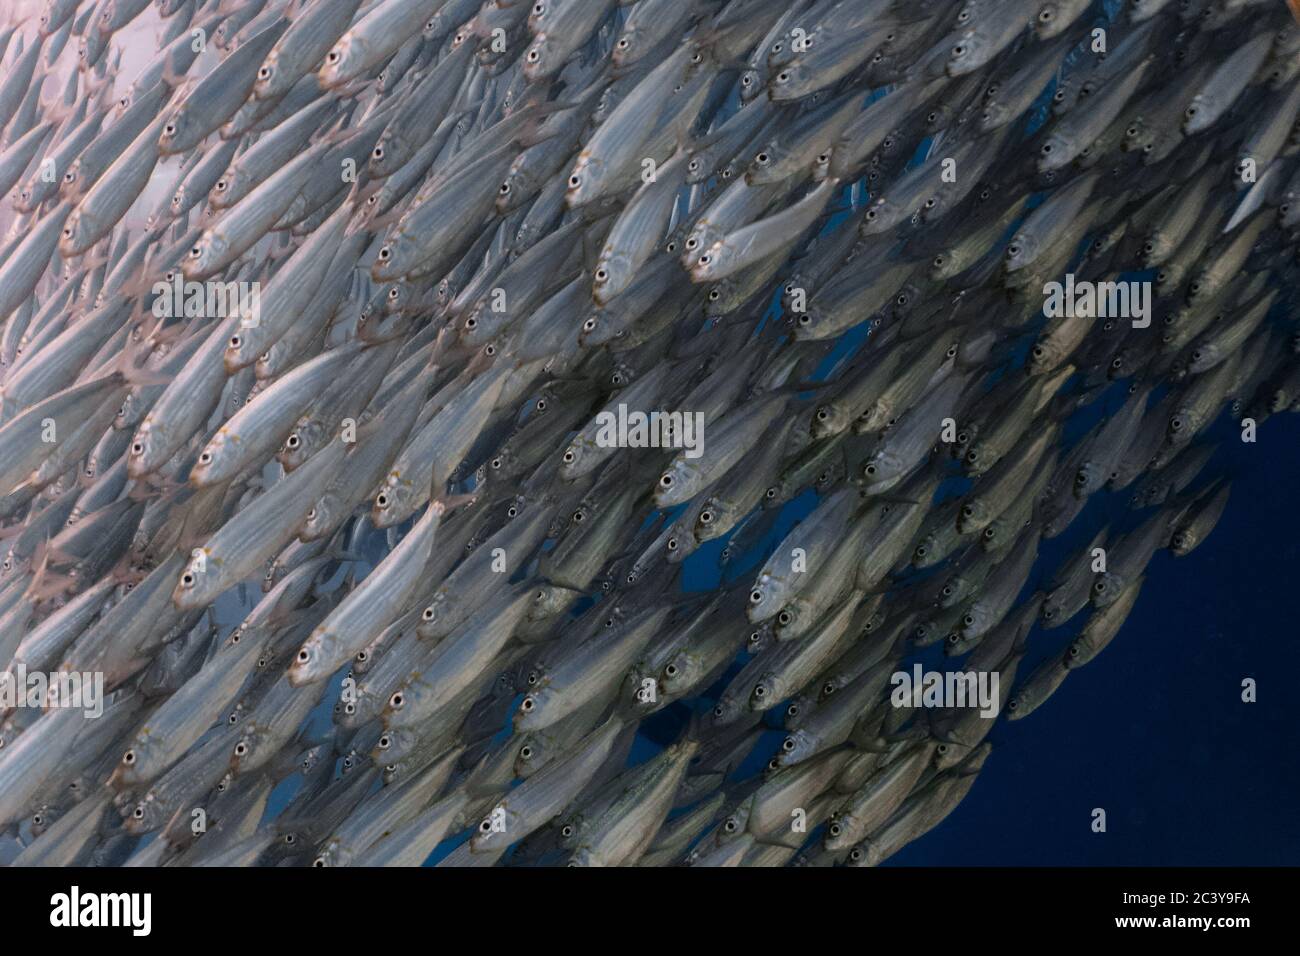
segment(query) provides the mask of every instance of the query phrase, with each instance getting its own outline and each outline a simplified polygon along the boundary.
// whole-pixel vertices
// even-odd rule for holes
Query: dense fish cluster
[[[975,783],[995,720],[1024,718],[1108,645],[1133,607],[1153,555],[1195,550],[1225,511],[1229,484],[1204,470],[1216,446],[1203,433],[1230,414],[1248,442],[1269,414],[1300,408],[1300,344],[1291,326],[1300,219],[1300,30],[1283,3],[1249,0],[664,0],[156,0],[50,0],[39,20],[0,30],[0,188],[11,225],[0,247],[0,666],[7,668],[0,731],[0,829],[22,865],[418,865],[451,840],[441,865],[875,865],[943,821]],[[1039,579],[1035,558],[1097,495],[1123,495],[1134,511]],[[986,707],[898,684],[940,642],[953,670],[994,688]],[[134,78],[120,75],[121,31],[143,14],[159,18],[157,53]],[[1028,646],[1057,642],[1044,665],[1017,670]]]

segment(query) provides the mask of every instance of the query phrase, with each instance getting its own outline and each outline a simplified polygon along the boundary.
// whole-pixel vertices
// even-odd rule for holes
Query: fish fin
[[[170,58],[163,64],[162,75],[158,82],[168,88],[173,94],[182,88],[195,83],[195,78],[188,75],[188,68],[184,71],[177,72],[173,67]],[[170,102],[166,105],[171,106]]]
[[[348,227],[351,235],[361,229],[373,233],[385,229],[398,222],[405,211],[405,206],[399,203],[386,213],[372,217],[363,226],[353,227],[351,220]]]
[[[119,373],[127,384],[135,386],[168,385],[172,380],[172,376],[142,368],[143,362],[154,347],[149,336],[143,336],[140,342],[135,344],[127,343],[113,364],[110,374]]]
[[[120,584],[137,584],[149,575],[147,571],[135,565],[131,559],[132,555],[128,554],[120,558],[108,572],[108,576]]]
[[[431,501],[439,505],[442,509],[444,514],[458,508],[472,506],[480,497],[476,494],[443,495],[439,494],[431,496]]]
[[[42,567],[40,571],[29,586],[27,593],[33,600],[39,602],[59,597],[75,589],[77,583],[76,579],[65,574],[49,570],[48,565]]]

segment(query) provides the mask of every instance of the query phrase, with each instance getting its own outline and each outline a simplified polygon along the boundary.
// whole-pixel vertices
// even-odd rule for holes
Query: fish
[[[1244,436],[1300,403],[1291,297],[1300,191],[1293,153],[1300,35],[1279,4],[1037,0],[920,2],[309,0],[294,4],[51,0],[42,19],[0,28],[0,191],[11,197],[0,256],[0,668],[103,674],[105,718],[88,722],[54,697],[0,713],[0,827],[22,827],[21,862],[121,865],[662,866],[878,865],[940,824],[976,784],[996,717],[1027,718],[1117,637],[1165,558],[1201,560],[1229,505],[1235,443],[1216,439],[1225,408]],[[967,669],[999,676],[994,712],[892,706],[889,682],[937,644]],[[1103,290],[1149,282],[1152,309],[1126,316]],[[1082,628],[1021,667],[1030,648],[1082,614]],[[122,76],[126,43],[144,44],[140,72]],[[1054,285],[1096,294],[1051,309]]]

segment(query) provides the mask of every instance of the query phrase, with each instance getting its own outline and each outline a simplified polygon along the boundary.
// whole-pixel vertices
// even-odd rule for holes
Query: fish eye
[[[526,713],[532,711],[535,707],[536,703],[535,698],[531,695],[527,695],[521,703],[521,710]]]
[[[195,580],[194,576],[191,572],[187,571],[181,576],[181,583],[183,587],[193,587]]]
[[[659,483],[662,488],[669,488],[673,485],[674,481],[673,475],[670,473],[666,473],[661,476]]]
[[[778,83],[785,83],[789,81],[790,75],[788,71],[782,71],[777,77],[776,79]]]
[[[961,57],[965,55],[966,50],[965,45],[959,44],[953,47],[952,54],[955,57]]]
[[[212,460],[212,454],[208,451],[204,451],[199,457],[200,464],[209,464]]]
[[[389,705],[394,709],[399,709],[404,705],[405,699],[403,693],[399,691],[390,696]]]
[[[376,505],[380,508],[385,508],[388,504],[388,496],[384,493],[381,492],[376,499]]]
[[[756,588],[750,592],[749,599],[750,603],[756,605],[761,603],[763,599],[763,595],[762,591]]]
[[[248,751],[247,745],[241,741],[236,746],[234,749],[234,753],[236,757],[241,757],[246,755]]]
[[[297,663],[301,664],[305,664],[309,662],[311,658],[310,651],[306,648],[301,648],[296,656]]]
[[[535,63],[540,59],[540,55],[537,49],[534,48],[529,50],[526,58],[528,62]]]
[[[570,176],[568,183],[570,189],[575,189],[579,187],[581,183],[581,177],[576,174]]]
[[[272,68],[268,65],[263,65],[258,72],[258,78],[264,80],[269,79],[272,73]]]
[[[136,754],[133,749],[128,751],[123,755],[122,762],[128,766],[133,765],[136,761]]]
[[[338,50],[331,50],[327,57],[327,62],[332,65],[339,62],[341,55]]]
[[[170,122],[165,125],[164,130],[164,134],[168,136],[174,135],[176,131],[176,126],[174,122]]]

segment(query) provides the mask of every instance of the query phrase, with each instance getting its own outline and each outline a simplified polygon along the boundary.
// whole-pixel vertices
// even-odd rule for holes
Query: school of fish
[[[1229,482],[1206,471],[1223,417],[1248,430],[1300,405],[1300,337],[1291,318],[1300,263],[1300,24],[1274,0],[154,0],[158,48],[138,77],[121,75],[121,32],[151,7],[147,0],[48,0],[39,18],[0,28],[0,191],[9,228],[0,242],[0,661],[6,672],[103,675],[102,715],[91,718],[57,696],[0,711],[0,832],[16,865],[421,865],[441,846],[440,865],[877,865],[945,820],[976,782],[995,720],[1025,718],[1116,637],[1159,551],[1186,556],[1209,535],[1228,504]],[[954,669],[1000,676],[995,711],[895,704],[890,678],[940,642]],[[1123,495],[1134,515],[1041,576],[1035,559],[1097,495]],[[611,442],[604,426],[620,408],[698,416],[697,446],[636,441]],[[719,556],[711,588],[683,582],[683,564],[701,548]],[[1030,644],[1060,646],[1040,667],[1017,672]],[[1049,310],[1050,284],[1091,292]],[[637,738],[659,745],[650,759],[628,760]]]

